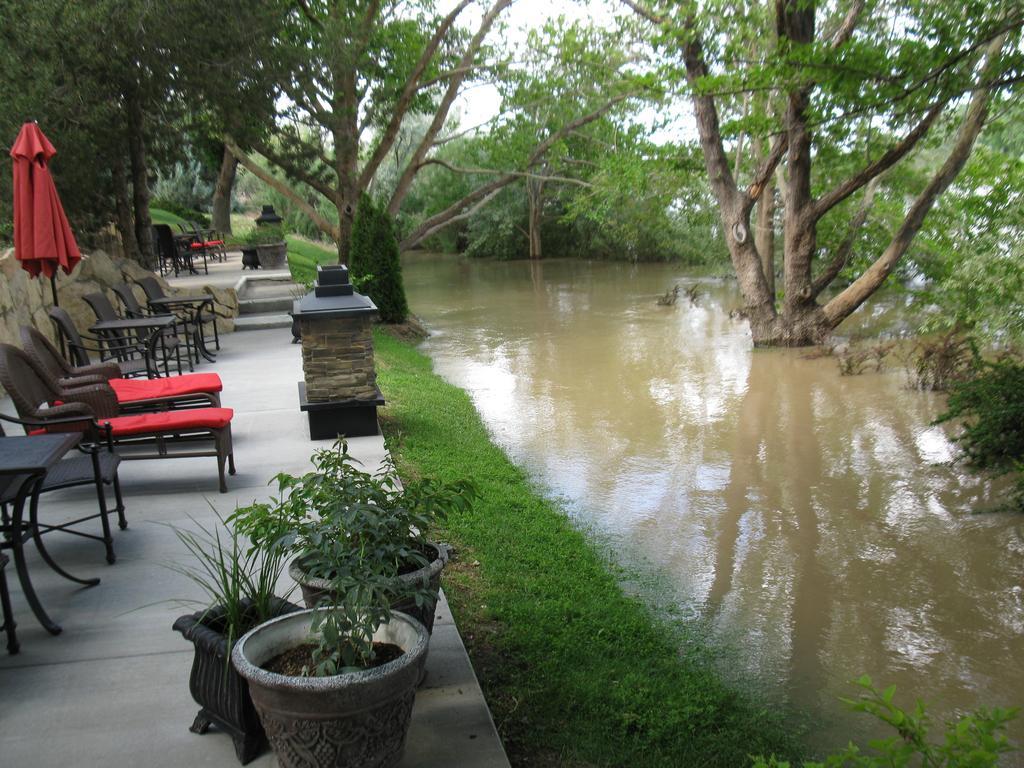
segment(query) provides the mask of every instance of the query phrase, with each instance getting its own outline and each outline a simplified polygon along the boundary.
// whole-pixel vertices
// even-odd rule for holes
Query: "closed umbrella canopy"
[[[25,123],[22,128],[10,152],[13,162],[14,237],[16,257],[32,276],[44,275],[53,279],[59,266],[67,273],[71,272],[80,259],[81,255],[67,220],[47,165],[57,151],[35,123]]]

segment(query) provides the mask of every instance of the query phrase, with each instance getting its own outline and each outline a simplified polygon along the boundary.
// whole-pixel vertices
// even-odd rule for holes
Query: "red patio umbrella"
[[[27,272],[34,278],[41,273],[50,278],[54,304],[57,304],[55,277],[58,266],[70,275],[81,256],[63,209],[47,165],[57,151],[33,121],[24,124],[10,152],[13,162],[14,229],[15,255]]]

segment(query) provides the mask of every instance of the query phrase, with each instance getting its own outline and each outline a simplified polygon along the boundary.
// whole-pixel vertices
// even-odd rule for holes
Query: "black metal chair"
[[[0,553],[0,612],[3,622],[0,626],[5,632],[7,637],[7,647],[9,654],[17,654],[20,648],[16,634],[16,622],[15,622],[4,570],[9,561],[5,554]]]
[[[226,260],[225,240],[212,229],[200,227],[195,221],[187,220],[179,226],[183,233],[193,235],[194,241],[193,250],[197,251],[201,250],[208,254],[215,262],[222,262]]]
[[[172,271],[176,277],[182,270],[195,273],[192,258],[191,237],[187,243],[179,241],[175,236],[170,226],[165,224],[157,224],[152,227],[154,243],[157,251],[160,272],[161,276]]]
[[[62,307],[53,307],[48,311],[48,315],[62,344],[71,359],[73,369],[79,370],[107,364],[116,365],[120,371],[120,377],[127,378],[143,376],[154,378],[159,376],[154,358],[145,354],[138,356],[138,347],[133,341],[129,349],[125,349],[124,354],[106,360],[110,344],[99,337],[80,333],[69,314]],[[92,353],[98,355],[101,359],[100,363],[94,363],[91,357]]]
[[[182,373],[181,356],[181,343],[177,336],[152,329],[140,329],[136,336],[126,330],[115,330],[99,333],[100,338],[107,344],[107,357],[119,360],[129,359],[139,354],[150,357],[154,362],[154,368],[162,362],[165,375],[170,375],[169,362],[173,353],[178,374]],[[109,321],[114,322],[124,319],[119,315],[107,296],[102,291],[83,295],[83,300],[89,305],[98,321]],[[189,369],[192,370],[191,356],[189,354]]]
[[[150,308],[142,308],[131,286],[126,283],[111,286],[128,317],[134,318],[169,314],[166,310],[162,312],[157,312]],[[162,332],[164,345],[169,349],[180,343],[180,338],[184,338],[191,371],[193,362],[200,363],[198,349],[193,350],[191,342],[191,333],[187,323],[179,317],[174,328]],[[179,322],[181,326],[180,335],[178,328]]]
[[[205,296],[201,298],[179,298],[171,296],[167,296],[159,282],[155,277],[148,276],[139,279],[137,283],[143,290],[149,302],[160,301],[159,309],[173,312],[183,319],[192,324],[198,330],[205,346],[206,337],[204,328],[207,323],[212,324],[213,336],[215,347],[219,351],[219,334],[216,323],[216,315],[213,309],[213,296]],[[204,313],[208,309],[209,317],[204,319]]]

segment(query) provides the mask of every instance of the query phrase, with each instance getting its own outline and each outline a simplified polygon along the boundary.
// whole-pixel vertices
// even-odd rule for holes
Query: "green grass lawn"
[[[179,224],[184,223],[184,220],[171,212],[156,208],[150,208],[150,214],[153,224],[166,224],[177,230]]]
[[[315,278],[317,264],[337,264],[337,252],[334,248],[316,243],[294,235],[287,235],[286,239],[288,243],[288,260],[293,277],[297,282],[304,283],[312,282]]]
[[[491,440],[467,394],[433,374],[430,360],[410,345],[378,331],[375,347],[380,384],[388,403],[382,411],[382,424],[404,477],[429,476],[443,481],[467,477],[475,482],[481,495],[471,513],[450,519],[439,537],[454,544],[457,557],[445,572],[445,588],[506,748],[515,765],[626,766],[744,766],[755,753],[792,757],[799,752],[798,737],[789,732],[777,708],[729,688],[716,673],[711,653],[697,628],[659,618],[620,588],[613,567],[555,504],[538,495],[525,474]]]

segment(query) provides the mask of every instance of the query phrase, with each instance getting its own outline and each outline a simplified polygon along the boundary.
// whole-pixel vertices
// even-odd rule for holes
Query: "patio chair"
[[[53,466],[42,481],[40,493],[75,487],[93,485],[96,491],[99,512],[59,524],[40,523],[34,516],[30,521],[33,536],[40,554],[50,567],[70,580],[91,585],[99,580],[83,580],[69,575],[54,562],[45,548],[40,537],[46,533],[57,531],[104,543],[106,562],[113,565],[116,561],[108,516],[116,512],[120,530],[128,528],[118,474],[121,457],[115,453],[108,429],[98,430],[96,441],[80,443],[76,450]],[[21,425],[27,433],[44,428],[49,424],[60,424],[77,429],[90,428],[93,422],[91,416],[84,418],[80,416],[53,419],[49,422],[20,419],[0,413],[0,421]],[[0,514],[4,526],[9,525],[8,505],[14,501],[17,494],[17,483],[8,483],[7,487],[0,489]],[[75,529],[75,526],[96,519],[100,519],[102,536]],[[108,508],[105,486],[110,486],[115,492],[115,508]],[[0,424],[0,436],[5,436],[5,431]]]
[[[183,232],[193,234],[197,241],[193,243],[193,249],[200,247],[208,253],[216,262],[224,262],[226,258],[225,240],[210,228],[202,228],[195,221],[187,220],[179,225]]]
[[[153,239],[157,252],[160,274],[163,275],[173,271],[176,277],[183,270],[194,272],[191,260],[192,254],[190,249],[186,249],[180,245],[169,225],[163,224],[152,225]]]
[[[167,296],[156,277],[147,276],[139,279],[136,283],[143,289],[148,301],[172,299],[171,303],[162,302],[161,307],[174,312],[183,318],[188,318],[200,332],[205,342],[205,323],[212,323],[214,344],[216,349],[220,349],[218,332],[215,315],[212,308],[212,297],[205,297],[201,299],[186,297],[180,300],[172,296]],[[204,308],[209,308],[210,312],[209,320],[203,317]]]
[[[133,318],[168,314],[166,310],[158,313],[150,308],[143,308],[136,296],[132,287],[125,282],[111,287],[118,298],[127,316]],[[178,342],[180,338],[184,337],[191,370],[193,357],[196,363],[200,362],[198,348],[193,350],[190,338],[191,334],[187,323],[179,317],[181,328],[180,337],[178,333],[178,323],[176,322],[173,330],[163,331],[168,346]]]
[[[169,363],[171,353],[173,352],[178,373],[182,372],[180,339],[172,333],[164,333],[143,328],[136,335],[126,330],[116,330],[98,334],[108,344],[108,356],[119,360],[126,359],[138,354],[148,355],[158,364],[162,362],[165,375],[170,375]],[[94,292],[81,297],[89,305],[98,321],[118,321],[124,319],[118,314],[104,292]],[[191,357],[189,354],[189,367],[192,371]],[[135,350],[131,351],[134,340]],[[156,354],[159,347],[161,354]]]
[[[134,460],[212,456],[217,458],[220,492],[226,493],[225,465],[231,475],[235,474],[231,433],[232,409],[216,407],[171,410],[152,413],[122,414],[113,390],[107,384],[96,384],[63,394],[74,399],[59,402],[61,393],[50,386],[46,377],[26,353],[8,344],[0,344],[0,382],[10,395],[21,418],[43,422],[45,431],[84,431],[94,443],[96,433],[108,428],[111,440],[122,458]],[[94,420],[89,428],[71,426],[53,421],[67,416],[88,417]],[[192,450],[192,445],[210,443],[212,448]]]
[[[194,261],[196,254],[203,257],[204,272],[208,275],[208,256],[213,246],[207,245],[203,236],[198,230],[186,225],[185,223],[180,223],[181,234],[179,242],[181,249],[188,252],[187,260],[190,272],[197,274]]]
[[[23,348],[36,365],[38,371],[46,377],[51,388],[59,392],[58,399],[64,401],[71,400],[76,389],[102,383],[108,384],[115,393],[119,407],[126,411],[147,411],[194,407],[220,407],[220,393],[223,387],[220,377],[215,373],[191,374],[155,379],[125,379],[118,375],[116,366],[109,366],[105,373],[113,368],[114,376],[94,373],[82,376],[68,375],[72,368],[43,334],[31,326],[22,326],[20,332]]]
[[[55,329],[56,334],[62,345],[67,351],[72,363],[72,370],[79,371],[86,375],[86,369],[111,365],[115,366],[119,369],[121,377],[133,377],[142,376],[154,378],[159,376],[154,359],[148,355],[141,357],[129,357],[122,359],[102,360],[103,356],[107,354],[107,344],[98,337],[80,334],[69,314],[62,307],[53,307],[48,311],[48,315]],[[98,354],[102,362],[94,363],[90,354]],[[131,346],[132,351],[137,351],[137,345],[133,342]]]

